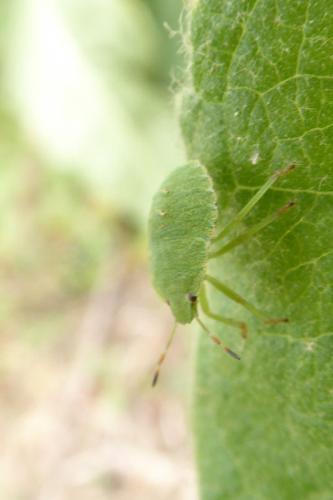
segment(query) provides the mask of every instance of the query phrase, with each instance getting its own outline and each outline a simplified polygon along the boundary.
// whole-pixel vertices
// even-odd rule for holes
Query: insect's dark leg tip
[[[282,215],[289,211],[292,208],[296,206],[296,204],[297,204],[295,200],[289,200],[284,206],[279,209],[278,209],[277,213],[278,215]]]
[[[225,348],[225,352],[235,359],[240,361],[241,359],[239,355],[230,349],[226,347]]]
[[[276,171],[276,176],[278,177],[286,175],[290,172],[294,170],[296,167],[296,163],[292,163],[286,167],[280,169]]]
[[[289,318],[285,317],[283,318],[279,318],[275,319],[274,323],[272,324],[283,323],[289,323]]]
[[[282,323],[289,323],[289,318],[285,317],[283,318],[273,318],[267,319],[265,320],[265,324],[272,325],[274,325]]]
[[[156,372],[154,375],[152,382],[152,387],[155,387],[157,383],[159,376],[159,372]]]
[[[296,163],[294,163],[296,162],[292,163],[288,166],[286,167],[285,172],[288,173],[296,168]]]
[[[212,335],[211,338],[214,343],[218,345],[221,345],[221,340],[216,336]]]

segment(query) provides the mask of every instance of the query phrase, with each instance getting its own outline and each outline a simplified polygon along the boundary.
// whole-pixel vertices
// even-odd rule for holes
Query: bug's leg
[[[265,218],[260,222],[227,243],[218,249],[209,252],[209,259],[215,258],[220,256],[224,254],[248,240],[257,233],[280,217],[280,216],[284,214],[290,209],[296,205],[296,201],[289,201],[289,202],[270,215]]]
[[[268,324],[288,323],[288,318],[268,318],[266,313],[258,309],[238,294],[232,290],[226,285],[220,281],[210,275],[206,275],[205,279],[215,288],[222,293],[232,300],[240,304],[249,311],[256,316],[264,320]]]
[[[256,193],[243,208],[222,230],[213,240],[214,242],[218,241],[228,234],[239,222],[245,218],[245,217],[276,181],[281,177],[288,174],[290,172],[295,168],[295,164],[292,164],[284,168],[276,170],[272,175]]]
[[[170,336],[168,340],[165,348],[158,360],[152,382],[152,386],[154,387],[157,383],[159,376],[161,366],[163,363],[165,359],[169,349],[171,345],[176,331],[177,323],[175,322],[174,326],[171,332]]]
[[[235,359],[239,360],[241,359],[238,354],[233,351],[224,344],[218,337],[211,333],[204,323],[202,322],[198,316],[196,316],[196,320],[202,328],[208,335],[211,340],[216,344],[222,347],[225,352]]]
[[[246,322],[239,321],[232,318],[225,317],[218,314],[213,313],[210,308],[208,301],[205,285],[203,284],[201,288],[199,297],[200,299],[200,305],[205,315],[217,321],[239,329],[243,338],[247,338],[248,334],[248,330]]]

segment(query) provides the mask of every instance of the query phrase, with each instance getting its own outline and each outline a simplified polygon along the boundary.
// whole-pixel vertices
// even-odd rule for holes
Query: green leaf
[[[202,500],[332,499],[333,483],[333,407],[332,346],[333,318],[333,215],[333,3],[328,0],[292,0],[200,0],[193,9],[191,32],[193,50],[192,73],[194,86],[186,92],[183,100],[182,125],[189,157],[203,162],[213,178],[219,201],[219,224],[223,225],[239,210],[275,169],[296,162],[296,170],[278,182],[265,196],[241,225],[240,230],[253,226],[289,200],[296,200],[297,207],[265,229],[250,241],[214,262],[209,271],[271,317],[289,316],[289,325],[267,326],[214,290],[209,294],[213,311],[247,321],[251,333],[245,342],[230,328],[210,322],[210,326],[235,350],[242,353],[242,361],[238,363],[224,355],[201,334],[198,342],[195,389],[195,430]]]

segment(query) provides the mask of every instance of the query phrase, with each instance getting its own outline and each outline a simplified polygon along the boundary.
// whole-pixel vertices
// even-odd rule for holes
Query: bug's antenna
[[[206,326],[200,319],[197,315],[196,318],[195,318],[204,331],[208,334],[209,338],[216,344],[221,346],[225,352],[235,359],[239,360],[241,359],[239,355],[226,346],[225,345],[218,337],[212,334]]]
[[[178,322],[175,322],[169,338],[166,345],[165,349],[159,357],[155,371],[152,382],[152,387],[154,387],[157,383],[159,377],[161,365],[162,365],[165,359],[169,349],[171,345],[176,331],[177,323]]]

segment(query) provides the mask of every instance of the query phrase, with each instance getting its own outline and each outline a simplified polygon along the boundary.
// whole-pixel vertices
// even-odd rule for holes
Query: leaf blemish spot
[[[256,165],[258,163],[259,157],[259,152],[257,151],[253,153],[250,160],[252,164],[252,165]]]
[[[305,344],[305,350],[308,352],[313,352],[315,350],[316,344],[314,341],[310,341]]]

